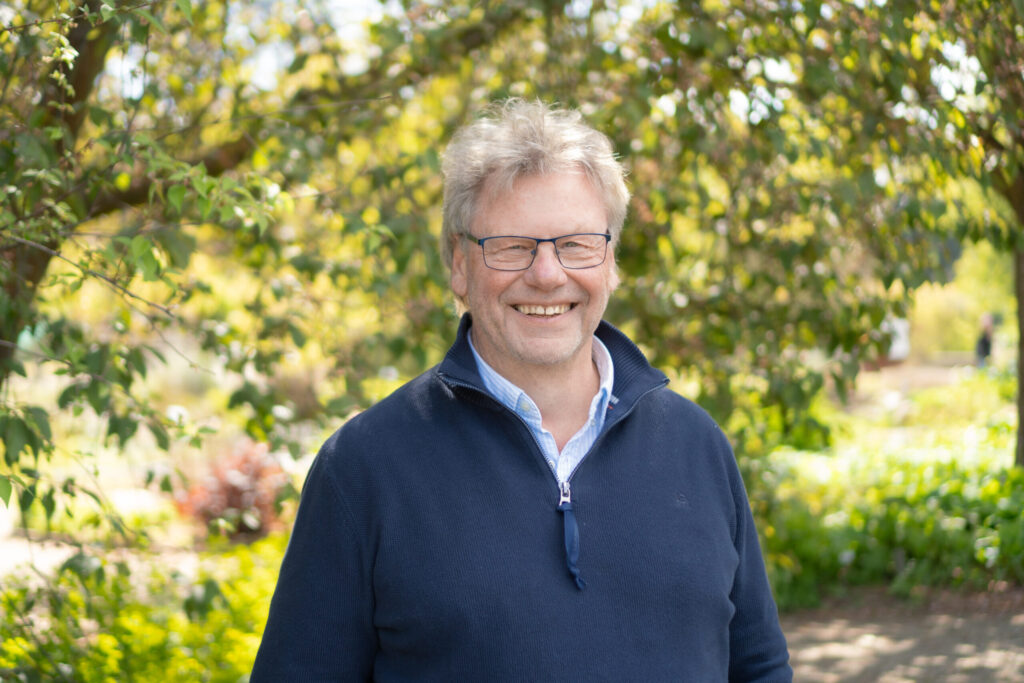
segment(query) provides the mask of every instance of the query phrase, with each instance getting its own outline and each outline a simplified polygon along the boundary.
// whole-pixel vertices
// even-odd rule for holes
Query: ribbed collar
[[[602,320],[595,333],[608,350],[613,360],[615,369],[612,402],[629,404],[651,389],[667,384],[668,380],[664,373],[652,367],[637,346],[625,335],[611,324]],[[465,313],[461,319],[456,339],[438,368],[438,372],[443,380],[473,387],[482,392],[486,390],[477,368],[476,361],[468,342],[468,334],[472,323],[471,314]]]

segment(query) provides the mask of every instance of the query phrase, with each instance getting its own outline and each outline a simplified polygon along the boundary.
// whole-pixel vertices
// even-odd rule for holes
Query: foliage
[[[763,469],[759,473],[782,490],[782,498],[760,507],[770,576],[781,608],[817,604],[821,597],[849,585],[890,585],[895,592],[907,595],[923,586],[960,587],[984,590],[996,581],[1024,584],[1024,517],[1021,512],[1024,501],[1024,471],[1017,469],[966,468],[955,463],[926,464],[892,462],[878,479],[857,483],[856,494],[848,488],[839,488],[835,480],[813,487],[806,480],[793,484],[797,475],[783,467],[769,474]]]
[[[34,500],[50,501],[78,490],[41,474],[57,447],[49,409],[10,393],[11,379],[38,369],[65,378],[56,408],[79,416],[86,409],[104,419],[105,441],[122,449],[135,442],[166,451],[180,444],[198,445],[206,428],[169,417],[166,404],[145,389],[146,376],[170,354],[187,357],[190,372],[227,373],[230,393],[221,410],[240,413],[249,436],[296,453],[304,448],[295,425],[350,409],[363,401],[362,383],[395,357],[408,354],[407,373],[427,364],[426,344],[406,345],[401,324],[379,322],[395,309],[374,306],[374,291],[383,291],[398,268],[405,279],[416,277],[407,263],[427,235],[418,219],[406,221],[416,244],[396,260],[380,243],[398,227],[381,225],[377,187],[402,177],[411,196],[404,210],[415,216],[434,195],[422,195],[411,171],[414,161],[437,159],[424,143],[403,142],[402,168],[363,174],[385,151],[371,151],[365,139],[384,123],[378,98],[427,72],[442,75],[448,55],[436,54],[436,43],[466,47],[484,38],[465,31],[481,24],[490,36],[519,13],[515,9],[422,32],[434,47],[409,51],[401,34],[384,30],[377,38],[386,49],[362,71],[338,80],[333,72],[348,54],[321,6],[309,2],[302,11],[280,5],[220,3],[109,3],[60,1],[5,6],[0,37],[0,118],[7,133],[0,141],[0,174],[5,195],[0,211],[0,386],[0,437],[4,452],[0,499],[24,507]],[[423,284],[423,269],[411,302],[434,290],[434,311],[419,317],[429,336],[448,333],[438,288]],[[254,82],[254,64],[272,51],[292,57],[267,85]],[[323,378],[335,367],[335,381],[310,389],[309,370]],[[334,183],[355,191],[359,204],[355,209]]]
[[[976,374],[953,386],[916,393],[902,422],[854,423],[855,440],[832,451],[807,452],[780,450],[766,458],[745,463],[754,511],[758,518],[769,574],[781,608],[818,604],[821,597],[858,584],[889,585],[897,594],[910,595],[922,587],[934,586],[984,590],[997,580],[1024,585],[1024,469],[1000,467],[997,462],[1011,446],[1012,432],[1002,414],[1014,397],[1001,395],[1001,377]],[[906,432],[905,440],[893,440],[894,429]],[[835,424],[840,433],[849,427]]]
[[[234,683],[247,677],[255,655],[284,546],[284,537],[277,536],[246,546],[238,546],[201,559],[202,567],[215,562],[196,576],[167,570],[167,559],[149,558],[143,569],[85,552],[70,557],[53,579],[39,585],[39,580],[5,581],[0,604],[0,681],[73,681],[77,683],[117,681],[217,681]]]
[[[0,141],[2,289],[0,312],[0,384],[37,366],[65,378],[58,409],[95,412],[106,422],[106,439],[121,448],[140,439],[164,450],[201,440],[203,426],[170,419],[161,400],[142,389],[148,372],[174,355],[186,356],[192,372],[223,372],[228,395],[222,411],[236,414],[250,438],[301,454],[310,421],[334,419],[375,399],[380,376],[409,378],[440,358],[454,327],[436,242],[439,226],[438,154],[453,129],[484,102],[512,94],[579,105],[597,127],[607,131],[630,170],[635,199],[618,257],[624,283],[608,316],[642,342],[655,364],[689,375],[699,401],[743,439],[739,452],[757,454],[779,441],[820,441],[828,437],[806,409],[828,379],[841,390],[886,340],[879,324],[925,279],[944,277],[957,251],[937,217],[951,198],[947,175],[923,155],[903,155],[900,141],[921,133],[922,121],[884,113],[918,79],[878,79],[887,43],[856,23],[882,20],[873,5],[860,9],[833,4],[597,2],[589,11],[564,2],[405,4],[404,13],[382,14],[366,27],[366,42],[342,41],[328,6],[320,3],[109,3],[63,0],[41,9],[28,2],[9,6],[0,35],[0,115],[9,134]],[[3,487],[38,499],[62,488],[36,476],[55,446],[47,409],[6,393],[2,403]],[[943,51],[929,42],[919,57],[936,69]],[[875,99],[852,108],[853,95],[881,88]],[[885,38],[917,44],[911,29]]]

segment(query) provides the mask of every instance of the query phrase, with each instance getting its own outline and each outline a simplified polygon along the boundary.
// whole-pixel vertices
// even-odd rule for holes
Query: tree
[[[383,14],[368,26],[368,45],[355,47],[340,39],[327,4],[64,1],[42,11],[25,2],[8,10],[0,36],[0,167],[5,195],[0,214],[3,298],[0,302],[0,385],[14,373],[54,370],[64,374],[59,410],[92,410],[106,419],[108,440],[122,447],[145,427],[160,447],[201,436],[201,425],[175,421],[143,385],[148,370],[171,353],[226,373],[227,404],[253,438],[297,451],[308,446],[308,422],[339,417],[439,359],[455,326],[435,242],[440,228],[438,155],[451,131],[485,102],[515,94],[579,106],[612,140],[630,171],[635,200],[619,252],[623,285],[608,315],[643,343],[652,360],[740,436],[739,453],[753,456],[778,440],[815,445],[825,438],[809,407],[828,379],[842,393],[860,364],[885,346],[884,319],[901,311],[915,285],[946,276],[960,234],[994,229],[947,212],[955,199],[952,178],[986,168],[973,142],[959,150],[944,131],[968,116],[942,98],[935,70],[959,63],[938,32],[939,19],[967,10],[761,2],[593,3],[589,8],[550,0],[523,0],[497,4],[405,2],[402,13]],[[0,428],[9,474],[0,475],[4,500],[16,486],[23,502],[51,500],[71,482],[44,482],[35,462],[54,449],[47,408],[5,393]],[[102,302],[103,314],[89,326],[65,308],[80,296]],[[1009,119],[990,133],[1005,146]]]
[[[1014,254],[1017,302],[1024,301],[1024,148],[1024,3],[977,0],[970,2],[882,3],[807,3],[799,37],[807,47],[788,60],[799,80],[798,98],[812,110],[831,117],[835,125],[855,134],[843,144],[851,154],[872,159],[876,169],[885,169],[885,180],[868,198],[872,201],[906,193],[907,186],[925,180],[934,190],[933,196],[904,204],[911,223],[963,239],[986,240]],[[1024,467],[1024,439],[1019,429],[1015,463]],[[1018,391],[1018,423],[1024,425],[1024,397]],[[1024,333],[1024,316],[1018,305],[1018,330]],[[964,186],[978,188],[974,193],[979,199],[963,193]],[[1018,362],[1018,386],[1024,378],[1024,370]],[[1024,358],[1024,346],[1018,346],[1018,358]]]
[[[365,282],[386,283],[386,275],[369,273],[362,256],[384,264],[391,255],[380,243],[399,226],[383,227],[378,216],[400,194],[416,199],[409,212],[433,196],[414,197],[430,179],[408,182],[413,163],[436,163],[436,152],[425,145],[377,168],[372,178],[351,178],[357,192],[334,185],[341,151],[359,150],[394,123],[394,92],[457,70],[463,55],[522,20],[528,5],[515,3],[434,25],[422,24],[411,42],[404,18],[382,20],[373,28],[376,53],[362,69],[346,72],[342,66],[351,49],[341,43],[324,4],[113,2],[63,0],[55,3],[18,3],[5,9],[0,37],[0,166],[4,196],[0,211],[0,386],[7,387],[11,374],[53,371],[66,377],[57,409],[79,411],[86,407],[107,420],[107,439],[124,447],[143,425],[165,451],[178,438],[198,439],[203,429],[172,420],[142,386],[149,368],[170,353],[185,355],[198,372],[191,350],[206,352],[235,379],[228,406],[246,412],[245,430],[258,439],[298,448],[291,426],[323,411],[315,395],[303,407],[286,384],[275,384],[289,353],[310,348],[310,332],[324,310],[337,303],[373,304],[361,291]],[[78,490],[74,478],[48,482],[37,464],[55,450],[48,406],[26,404],[5,391],[0,420],[7,473],[0,474],[0,497],[6,504],[14,487],[23,508],[39,500],[52,516],[58,495]],[[360,382],[381,352],[361,353],[366,335],[318,340],[326,355],[334,352],[348,386],[335,412],[364,400]],[[108,307],[95,330],[60,308],[76,296],[88,296]],[[417,249],[428,236],[420,219],[405,221]],[[266,58],[273,66],[271,80],[259,83],[253,73]],[[386,335],[400,356],[402,337],[394,323]],[[222,296],[228,279],[252,289]],[[405,175],[404,193],[381,193]],[[211,256],[221,260],[211,272],[196,261]],[[411,252],[392,260],[389,270],[404,266]],[[226,278],[218,273],[224,267],[240,270]],[[194,341],[179,349],[183,331]],[[308,228],[293,221],[310,218]]]

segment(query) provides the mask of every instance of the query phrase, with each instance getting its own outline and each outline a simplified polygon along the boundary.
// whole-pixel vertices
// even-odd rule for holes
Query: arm
[[[360,533],[332,470],[332,460],[340,455],[334,451],[337,435],[325,444],[308,473],[294,525],[270,608],[269,616],[251,676],[251,683],[286,681],[302,682],[370,680],[377,642],[373,622],[372,565],[365,536]]]
[[[739,560],[730,597],[736,609],[730,625],[730,658],[729,681],[792,682],[793,673],[788,663],[789,655],[787,645],[779,623],[777,610],[768,581],[754,522],[745,489],[730,448],[728,457],[731,461],[730,484],[736,508],[737,524],[734,541]]]

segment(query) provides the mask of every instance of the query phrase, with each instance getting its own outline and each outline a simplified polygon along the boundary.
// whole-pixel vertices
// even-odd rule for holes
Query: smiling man
[[[465,312],[454,344],[442,363],[347,423],[324,444],[308,475],[251,681],[635,681],[790,681],[792,676],[743,484],[727,440],[707,414],[666,387],[667,380],[622,333],[601,319],[616,284],[615,249],[630,197],[608,139],[584,123],[579,113],[512,99],[460,130],[446,151],[442,252],[451,270],[451,289]]]

